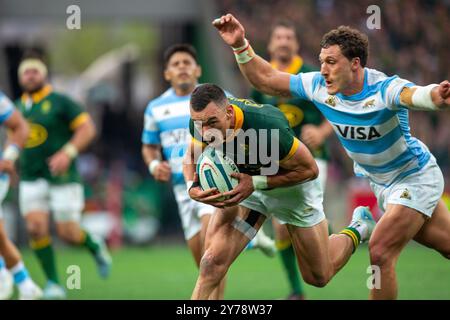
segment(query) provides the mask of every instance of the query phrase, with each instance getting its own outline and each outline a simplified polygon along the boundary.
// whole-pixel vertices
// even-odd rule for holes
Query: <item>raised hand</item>
[[[450,83],[448,80],[444,80],[446,81],[441,82],[438,88],[438,93],[442,100],[442,103],[447,106],[445,107],[450,107]]]
[[[212,22],[213,26],[217,28],[221,36],[225,42],[232,47],[235,48],[241,47],[245,45],[245,32],[244,28],[240,23],[234,16],[230,14],[225,15],[216,19]]]

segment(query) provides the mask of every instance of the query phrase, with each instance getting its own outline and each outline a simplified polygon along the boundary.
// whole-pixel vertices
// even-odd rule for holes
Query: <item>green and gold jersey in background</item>
[[[39,91],[31,95],[24,94],[20,99],[16,101],[16,105],[30,125],[30,134],[23,151],[21,152],[19,164],[21,181],[31,181],[42,178],[56,184],[76,182],[80,182],[80,178],[73,161],[66,173],[58,176],[54,176],[50,173],[48,165],[48,159],[65,145],[71,138],[75,129],[89,119],[89,116],[78,104],[68,97],[62,94],[54,92],[51,86],[47,85]]]
[[[251,97],[256,103],[269,104],[276,106],[284,113],[297,137],[300,137],[303,125],[307,124],[320,125],[324,119],[322,115],[312,102],[307,101],[296,98],[286,98],[270,96],[255,90],[252,90]],[[304,64],[302,58],[299,56],[295,56],[290,66],[284,71],[293,74],[297,74],[301,72],[306,72],[317,71],[314,67]],[[316,150],[311,150],[314,157],[329,160],[329,155],[326,145],[324,144]],[[276,63],[272,62],[272,66],[276,69],[279,69]]]
[[[235,117],[234,135],[227,140],[232,147],[225,145],[224,152],[234,161],[241,172],[251,175],[259,175],[262,167],[267,167],[272,164],[260,159],[269,154],[266,150],[272,150],[271,146],[272,142],[278,143],[278,154],[271,155],[270,159],[275,159],[282,162],[291,158],[299,146],[299,141],[291,129],[287,120],[283,114],[279,109],[271,105],[265,104],[257,104],[251,100],[232,98],[227,98],[234,109]],[[195,143],[201,142],[204,146],[206,145],[191,118],[189,127]],[[251,152],[257,155],[257,161],[249,161]],[[255,137],[248,134],[248,129],[255,130]],[[274,136],[272,137],[273,132],[272,129],[278,130],[278,139]],[[255,138],[240,139],[239,134]],[[240,163],[239,159],[245,159],[245,163]],[[263,134],[262,131],[266,131],[267,135]]]

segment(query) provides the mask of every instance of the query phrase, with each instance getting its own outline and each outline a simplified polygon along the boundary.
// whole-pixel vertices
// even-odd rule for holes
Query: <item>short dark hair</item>
[[[209,103],[213,102],[220,106],[226,105],[227,98],[225,93],[218,85],[207,83],[197,86],[192,93],[190,100],[190,104],[193,110],[198,112],[204,110]]]
[[[292,21],[285,19],[281,19],[276,21],[271,25],[270,32],[269,36],[272,37],[274,30],[279,27],[282,27],[293,30],[295,34],[295,38],[296,38],[298,42],[297,31],[297,29],[295,25]]]
[[[354,29],[348,26],[339,26],[338,28],[330,31],[324,35],[321,41],[321,48],[327,48],[333,45],[339,45],[342,53],[346,58],[350,60],[356,57],[359,58],[362,66],[365,67],[367,61],[369,48],[369,44],[368,37],[363,33],[356,29]]]
[[[164,65],[166,68],[170,59],[175,53],[180,52],[184,52],[192,56],[192,57],[198,65],[198,61],[197,52],[196,50],[192,45],[183,43],[181,44],[175,44],[166,49],[164,53]]]

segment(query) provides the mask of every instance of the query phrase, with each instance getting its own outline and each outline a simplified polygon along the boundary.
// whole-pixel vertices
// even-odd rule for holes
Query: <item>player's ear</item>
[[[361,62],[359,57],[356,57],[351,60],[351,69],[352,71],[356,71],[361,65]]]
[[[195,74],[197,78],[200,78],[202,74],[202,70],[201,66],[197,64],[197,68],[196,69]]]
[[[233,111],[233,106],[231,104],[228,104],[227,108],[226,106],[226,112],[227,118],[231,118],[233,114],[234,110]]]
[[[164,71],[164,77],[166,81],[170,82],[171,78],[170,74],[166,68]]]

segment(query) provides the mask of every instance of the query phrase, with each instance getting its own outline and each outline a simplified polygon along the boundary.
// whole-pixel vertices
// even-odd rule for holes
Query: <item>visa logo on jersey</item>
[[[373,139],[381,137],[381,135],[377,130],[377,128],[372,126],[370,127],[359,127],[355,126],[343,125],[334,124],[334,127],[338,130],[336,130],[343,138],[347,139],[358,140],[362,140],[369,141]]]

